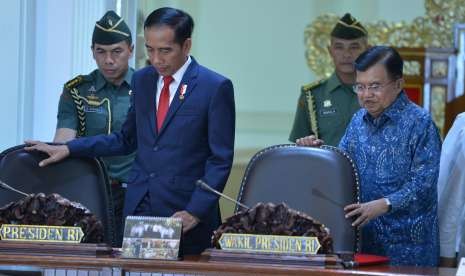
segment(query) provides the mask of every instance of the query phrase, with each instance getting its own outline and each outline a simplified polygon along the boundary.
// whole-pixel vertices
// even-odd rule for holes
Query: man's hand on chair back
[[[315,147],[319,147],[324,144],[324,141],[320,139],[318,139],[313,135],[309,135],[311,136],[306,136],[298,139],[296,140],[296,144],[300,146]]]
[[[49,157],[39,162],[39,167],[44,167],[48,165],[62,160],[69,156],[70,153],[67,145],[49,145],[45,143],[38,141],[28,140],[24,142],[28,145],[24,149],[27,151],[31,151],[35,150],[46,153]]]

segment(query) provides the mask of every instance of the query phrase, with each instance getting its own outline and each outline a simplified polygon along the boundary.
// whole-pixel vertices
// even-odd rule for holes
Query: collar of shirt
[[[184,75],[187,69],[191,62],[191,58],[189,55],[188,58],[186,62],[173,74],[173,80],[170,85],[169,87],[170,95],[170,99],[169,101],[171,105],[171,103],[181,82]],[[158,106],[161,90],[163,86],[163,76],[160,75],[158,78],[156,96],[156,100],[157,108]]]
[[[130,87],[134,70],[133,68],[129,67],[127,73],[126,71],[126,75],[125,75],[123,83],[124,83],[129,87]]]
[[[96,91],[99,91],[104,88],[107,82],[103,75],[100,71],[101,70],[97,70],[97,74],[96,75],[97,77],[95,81],[95,87]]]
[[[383,112],[378,118],[374,118],[368,113],[366,109],[363,109],[363,119],[367,122],[372,123],[375,127],[379,127],[384,124],[387,120],[391,120],[396,121],[400,119],[402,110],[406,107],[409,102],[408,98],[404,91],[401,91],[395,101],[387,108]]]
[[[346,88],[355,94],[355,93],[351,87],[342,83],[336,73],[337,72],[333,72],[333,73],[328,79],[327,83],[325,87],[326,92],[332,92],[336,90],[337,88],[341,87]]]
[[[102,89],[108,85],[112,86],[110,87],[115,87],[115,85],[107,81],[103,75],[100,71],[101,70],[97,70],[97,77],[95,83],[95,87],[96,91],[98,91]],[[134,72],[134,69],[130,67],[128,67],[128,69],[125,75],[122,83],[120,87],[123,85],[125,85],[128,87],[130,87],[132,76]]]

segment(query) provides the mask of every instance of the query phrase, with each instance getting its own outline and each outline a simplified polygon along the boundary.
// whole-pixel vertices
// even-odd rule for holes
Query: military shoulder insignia
[[[325,79],[323,79],[316,81],[306,85],[303,85],[301,89],[303,93],[304,92],[308,92],[322,84],[322,83],[327,80]]]
[[[78,76],[72,79],[65,83],[65,88],[69,90],[70,90],[76,87],[82,83],[85,82],[85,77],[82,75],[78,75]]]

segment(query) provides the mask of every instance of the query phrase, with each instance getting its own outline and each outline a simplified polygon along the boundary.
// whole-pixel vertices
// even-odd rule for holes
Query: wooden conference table
[[[181,261],[141,260],[110,257],[81,257],[49,256],[35,256],[23,254],[14,254],[0,253],[0,275],[31,276],[39,275],[52,276],[130,276],[195,275],[307,275],[341,276],[348,275],[354,276],[371,275],[375,276],[394,275],[430,275],[451,276],[455,275],[456,269],[446,268],[423,268],[407,267],[371,266],[348,269],[329,269],[313,267],[281,265],[236,263],[230,262],[213,262],[203,257],[197,256],[187,256]]]

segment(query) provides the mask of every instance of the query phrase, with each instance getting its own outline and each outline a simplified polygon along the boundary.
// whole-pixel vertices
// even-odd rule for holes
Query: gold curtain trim
[[[417,17],[410,22],[389,22],[382,20],[371,22],[367,22],[363,24],[368,34],[369,45],[388,45],[400,48],[404,47],[415,48],[448,48],[453,47],[453,27],[456,22],[465,22],[465,6],[463,0],[424,0],[426,15]],[[339,22],[339,16],[332,14],[324,14],[319,16],[305,28],[304,33],[306,50],[305,54],[309,68],[316,74],[317,78],[323,78],[328,77],[334,72],[334,66],[327,50],[330,40],[330,33],[335,24]]]

